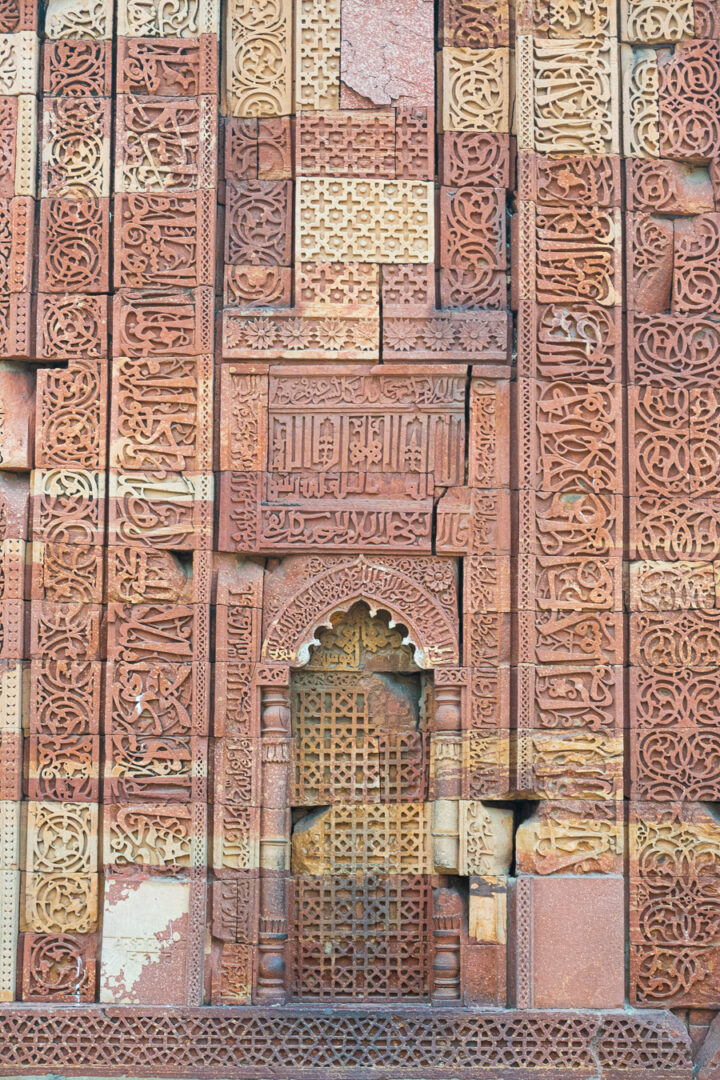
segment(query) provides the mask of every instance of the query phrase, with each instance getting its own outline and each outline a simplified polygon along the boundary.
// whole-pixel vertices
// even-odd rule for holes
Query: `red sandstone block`
[[[440,237],[439,258],[441,267],[457,269],[505,269],[506,264],[505,209],[505,193],[503,188],[473,187],[454,188],[442,187],[440,191],[440,214],[439,221]]]
[[[10,362],[0,362],[0,400],[3,410],[3,419],[0,428],[0,459],[3,469],[27,470],[33,467],[33,448],[35,413],[35,378],[32,370],[21,364]]]
[[[431,181],[435,180],[435,110],[425,106],[421,107],[405,106],[396,109],[396,136],[395,169],[398,178]]]
[[[589,662],[595,664],[621,664],[623,660],[623,613],[607,610],[574,610],[559,616],[555,611],[519,612],[517,617],[520,628],[515,662],[522,663],[556,664]]]
[[[206,605],[190,604],[179,605],[161,604],[121,604],[111,603],[107,605],[108,628],[107,660],[118,660],[130,662],[152,660],[184,663],[207,660],[209,651],[209,620]]]
[[[49,97],[86,97],[91,96],[108,97],[112,96],[112,68],[111,45],[110,41],[70,40],[46,41],[42,45],[43,93]]]
[[[35,440],[35,464],[38,469],[66,468],[104,471],[106,464],[107,385],[108,381],[107,367],[99,361],[72,359],[65,369],[42,369],[37,374],[37,405],[38,421]],[[72,417],[72,424],[67,422],[68,415]]]
[[[150,288],[117,290],[113,298],[113,357],[182,356],[208,355],[212,352],[213,336],[214,295],[212,287],[194,289],[179,289],[163,284]]]
[[[138,288],[165,286],[188,288],[213,284],[215,247],[215,191],[203,189],[193,194],[170,195],[121,194],[115,196],[114,213],[114,288]]]
[[[506,946],[502,945],[463,942],[461,954],[461,966],[463,989],[463,1002],[466,1006],[483,1007],[505,1007],[507,1003],[507,978],[506,974],[507,962]]]
[[[629,1001],[632,1006],[643,1008],[676,1008],[689,1007],[718,1009],[720,1005],[720,948],[716,945],[690,945],[684,940],[679,942],[631,944],[629,951],[630,985]],[[686,980],[677,980],[677,972],[689,961],[699,973],[689,986]]]
[[[444,309],[461,310],[485,309],[496,310],[503,310],[508,307],[507,284],[507,276],[505,270],[494,270],[481,267],[459,267],[457,268],[441,268],[439,272],[440,307]]]
[[[217,98],[209,94],[192,100],[180,97],[171,99],[131,94],[117,96],[115,138],[115,191],[161,194],[193,192],[204,188],[217,189]]]
[[[162,97],[194,97],[217,94],[218,82],[218,56],[217,39],[212,34],[201,34],[197,37],[136,38],[117,36],[117,94],[156,95]]]
[[[238,1006],[250,1004],[257,961],[256,957],[257,947],[246,943],[224,943],[214,949],[211,959],[211,1004],[216,1005]]]
[[[626,226],[626,263],[628,311],[655,314],[669,310],[673,279],[673,222],[661,217],[642,213],[625,214]]]
[[[674,243],[672,301],[672,311],[676,313],[701,315],[710,314],[720,314],[720,256],[716,250],[720,231],[720,214],[712,213],[674,222]]]
[[[229,180],[258,180],[258,120],[254,118],[243,118],[229,117],[224,119],[224,179]]]
[[[528,328],[528,341],[521,340],[518,359],[520,374],[549,381],[566,378],[602,383],[621,381],[623,346],[621,310],[616,307],[608,308],[596,303],[581,303],[569,302],[541,305],[522,300],[522,318]]]
[[[19,104],[17,96],[1,96],[0,101],[0,134],[3,144],[3,162],[0,171],[0,196],[3,200],[12,198],[15,194],[16,188],[16,171],[18,156],[18,114]]]
[[[207,799],[207,756],[205,739],[158,735],[141,735],[133,733],[107,734],[104,741],[105,761],[103,772],[103,798],[109,802],[201,802]]]
[[[289,266],[291,261],[292,239],[292,184],[288,181],[229,181],[227,187],[227,201],[225,231],[225,262],[231,264],[248,265]]]
[[[658,54],[660,142],[660,157],[691,162],[712,160],[720,156],[720,120],[711,88],[720,76],[720,61],[715,40],[679,42],[672,50],[662,51]]]
[[[534,489],[548,494],[589,490],[588,477],[592,477],[592,491],[603,494],[623,494],[621,398],[620,386],[609,384],[599,386],[571,379],[542,382],[520,378],[514,387],[518,405],[530,419],[518,449],[515,482],[519,488]],[[575,444],[583,449],[580,454],[575,449]]]
[[[0,800],[6,801],[17,802],[22,799],[23,755],[23,741],[21,732],[5,731],[0,731]]]
[[[35,200],[29,197],[0,198],[0,292],[12,294],[25,293],[31,289]]]
[[[36,30],[38,25],[38,5],[36,0],[11,0],[7,4],[0,19],[0,33],[11,34],[19,32]]]
[[[452,187],[481,185],[511,189],[511,141],[509,135],[477,132],[444,132],[439,136],[441,149],[440,170],[441,184]]]
[[[23,933],[21,937],[22,976],[21,1001],[76,1004],[95,1001],[96,967],[96,938],[89,935]]]
[[[35,734],[69,736],[98,735],[100,727],[102,663],[94,661],[41,659],[32,661],[30,665],[30,689],[29,732]]]
[[[340,60],[340,109],[367,108],[379,105],[433,107],[435,94],[434,17],[433,5],[423,0],[343,0]],[[410,25],[413,29],[412,35],[407,32]]]
[[[0,519],[4,524],[4,534],[6,539],[13,539],[24,540],[28,538],[29,511],[30,497],[29,478],[27,474],[0,473]]]
[[[713,211],[715,204],[712,180],[706,167],[688,165],[673,161],[657,159],[630,159],[625,162],[628,210],[649,213],[689,215]]]
[[[295,167],[298,176],[320,176],[396,178],[396,120],[394,111],[385,109],[358,109],[299,113],[296,120]]]
[[[31,600],[61,603],[86,603],[99,604],[103,602],[103,575],[104,549],[99,546],[83,546],[58,543],[40,543],[33,544],[32,551],[30,596]]]
[[[50,359],[62,359],[80,357],[91,359],[104,359],[107,355],[108,329],[108,297],[73,294],[58,296],[50,294],[40,294],[37,298],[37,347],[39,357]]]
[[[621,231],[621,212],[619,208],[599,209],[580,207],[538,207],[535,212],[535,235],[536,255],[535,284],[537,301],[541,303],[564,303],[580,300],[598,304],[604,307],[620,306],[622,299],[622,247],[616,240]],[[535,299],[524,295],[521,277],[520,292],[522,299]],[[520,255],[518,251],[515,266],[519,269]]]
[[[520,198],[542,205],[573,206],[592,208],[620,206],[622,193],[620,158],[607,156],[599,157],[564,157],[555,159],[528,152],[520,152],[517,163]]]
[[[212,773],[213,777],[213,798],[217,803],[247,806],[256,806],[260,804],[261,762],[261,743],[259,738],[227,735],[223,738],[214,740]]]
[[[104,724],[106,733],[166,737],[208,736],[210,724],[210,692],[211,670],[208,663],[178,663],[150,660],[108,662],[106,671]]]
[[[29,359],[35,357],[32,310],[32,297],[29,293],[0,294],[0,356],[24,359]]]
[[[92,604],[63,604],[45,602],[32,604],[30,618],[30,658],[71,662],[76,661],[89,661],[101,659],[104,645],[104,629],[101,605]]]
[[[257,738],[260,728],[260,690],[254,683],[255,664],[240,660],[235,660],[227,663],[217,662],[214,667],[213,728],[215,736],[242,736],[248,738]]]
[[[258,931],[259,870],[226,870],[222,878],[213,882],[211,889],[211,932],[214,937],[221,941],[249,944],[256,943]]]
[[[518,673],[516,705],[519,725],[529,731],[543,731],[561,733],[577,731],[588,731],[606,736],[621,736],[625,722],[624,709],[624,669],[620,666],[576,662],[572,663],[522,666]]]
[[[210,435],[212,428],[212,390],[213,368],[212,357],[156,359],[147,367],[134,358],[124,358],[114,361],[112,373],[113,388],[110,421],[110,464],[112,469],[127,472],[147,471],[162,476],[172,472],[187,473],[212,470],[212,451]]]
[[[530,966],[531,1006],[537,1008],[621,1008],[624,1000],[624,885],[621,877],[565,877],[525,878],[523,884],[530,887],[532,899],[527,929],[524,924],[528,916],[523,915],[518,934],[530,933],[530,956],[526,958],[520,949],[518,958],[519,978],[524,964]]]
[[[31,538],[36,541],[53,542],[74,545],[102,546],[104,539],[105,507],[105,477],[103,473],[87,470],[36,470],[32,474],[31,503]]]
[[[237,306],[251,308],[264,307],[291,307],[292,276],[293,272],[291,267],[271,267],[246,265],[242,266],[226,265],[224,269],[224,305],[231,307]]]
[[[382,267],[382,292],[383,314],[388,315],[411,315],[428,316],[435,310],[436,302],[435,267],[431,265],[409,264],[396,264]]]
[[[478,49],[491,47],[506,46],[510,45],[510,11],[507,3],[503,0],[498,3],[489,4],[480,0],[441,0],[440,15],[440,43],[445,46]]]
[[[107,563],[107,601],[132,604],[143,603],[193,604],[210,602],[210,568],[211,556],[205,552],[194,552],[189,559],[181,561],[175,553],[154,548],[125,545],[106,549]]]
[[[26,743],[26,775],[25,788],[27,799],[45,801],[97,802],[99,794],[100,752],[100,738],[96,735],[61,735],[41,734],[30,736]]]
[[[42,199],[40,207],[38,282],[40,292],[61,293],[75,292],[93,294],[107,294],[109,287],[109,259],[110,243],[108,199]]]
[[[258,120],[258,167],[257,178],[262,181],[292,179],[293,173],[292,156],[293,122],[290,117],[266,117]]]

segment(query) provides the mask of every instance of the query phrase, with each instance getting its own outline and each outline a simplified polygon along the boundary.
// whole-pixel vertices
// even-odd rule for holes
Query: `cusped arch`
[[[446,609],[428,587],[401,570],[359,557],[355,562],[321,572],[291,597],[279,610],[268,627],[263,644],[263,660],[288,663],[294,667],[307,664],[311,646],[319,644],[316,634],[323,627],[331,628],[333,616],[345,614],[355,603],[364,602],[374,617],[380,609],[389,613],[392,626],[402,625],[408,631],[403,643],[413,645],[417,667],[427,669],[459,663],[457,628]]]

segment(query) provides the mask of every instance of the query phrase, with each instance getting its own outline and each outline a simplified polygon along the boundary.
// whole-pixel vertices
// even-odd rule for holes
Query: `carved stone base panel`
[[[470,1080],[516,1080],[537,1075],[538,1080],[631,1080],[651,1076],[671,1080],[690,1080],[692,1072],[688,1037],[682,1022],[669,1013],[482,1011],[443,1010],[434,1015],[425,1008],[377,1010],[345,1009],[332,1012],[307,1008],[256,1009],[146,1010],[120,1008],[54,1008],[13,1006],[4,1010],[0,1039],[0,1076],[31,1075],[61,1071],[66,1075],[105,1076],[131,1073],[145,1077],[261,1079],[270,1075],[318,1080],[336,1080],[341,1077],[439,1078],[466,1077]]]

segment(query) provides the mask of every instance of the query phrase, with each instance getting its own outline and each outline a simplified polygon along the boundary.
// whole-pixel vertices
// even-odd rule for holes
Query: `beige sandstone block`
[[[634,48],[629,45],[622,45],[623,116],[624,152],[626,157],[643,158],[658,158],[660,149],[659,90],[659,74],[656,50]]]
[[[545,40],[522,36],[517,39],[517,119],[518,149],[549,155],[576,155],[593,156],[619,153],[619,125],[616,106],[619,99],[617,42],[614,38]]]
[[[65,39],[106,40],[111,38],[113,33],[113,0],[48,0],[46,9],[45,32],[47,37],[55,40]]]
[[[506,48],[485,49],[455,48],[448,47],[441,50],[439,79],[441,84],[442,118],[442,129],[446,131],[474,131],[504,133],[510,131],[510,51]]]
[[[508,873],[512,856],[514,823],[512,811],[486,805],[479,801],[462,800],[459,804],[460,810],[460,858],[459,873],[464,876],[478,875],[488,877],[499,877]]]
[[[470,882],[468,913],[468,930],[470,938],[482,943],[505,944],[507,940],[507,879],[503,877],[471,877]]]
[[[24,687],[26,672],[22,661],[11,660],[0,663],[0,734],[20,734],[23,729],[23,717]]]
[[[223,111],[226,115],[241,117],[288,116],[292,111],[292,87],[291,44],[293,0],[278,0],[269,11],[265,6],[236,0],[228,0],[225,30],[225,69]]]
[[[14,96],[36,94],[38,87],[39,39],[34,31],[23,31],[15,34],[0,34],[0,95]]]
[[[31,873],[22,875],[21,930],[42,933],[71,933],[85,934],[94,932],[97,927],[98,901],[98,875],[93,873]]]
[[[691,0],[620,0],[621,39],[628,43],[655,44],[693,38],[695,25],[694,6]]]
[[[294,874],[322,875],[375,874],[424,874],[430,871],[430,804],[408,803],[395,804],[335,805],[329,808],[310,813],[296,824],[292,837],[291,869]]]
[[[296,229],[298,260],[306,261],[392,263],[431,263],[434,258],[434,221],[433,184],[403,180],[300,178],[297,182]]]
[[[21,803],[2,800],[0,804],[0,871],[11,870],[19,870],[20,864],[20,845]]]
[[[194,38],[204,34],[217,34],[219,30],[219,0],[177,0],[171,6],[162,0],[118,0],[118,35],[133,37],[171,37]]]
[[[20,874],[18,870],[0,870],[0,1002],[14,1001],[16,978],[17,946],[19,915]]]
[[[15,176],[15,195],[20,196],[36,196],[36,171],[38,140],[37,131],[37,102],[34,96],[27,94],[20,94],[17,99],[18,107],[16,135]]]
[[[339,109],[340,89],[340,0],[297,0],[295,8],[295,111]]]

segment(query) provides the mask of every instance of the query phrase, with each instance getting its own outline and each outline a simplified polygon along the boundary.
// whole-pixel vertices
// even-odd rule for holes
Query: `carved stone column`
[[[283,1002],[287,997],[286,974],[286,959],[288,935],[287,884],[290,844],[290,771],[291,749],[290,668],[285,665],[262,665],[259,669],[257,679],[261,695],[261,769],[260,790],[261,796],[259,852],[260,886],[258,953],[255,998],[263,1002]]]
[[[433,890],[433,907],[432,920],[434,952],[432,974],[432,1003],[438,1005],[452,1005],[461,998],[461,934],[463,911],[463,900],[455,889],[441,887]]]
[[[459,803],[462,793],[462,701],[465,678],[464,669],[435,670],[435,711],[431,741],[431,828],[433,840],[433,862],[435,872],[458,873],[459,847]]]

